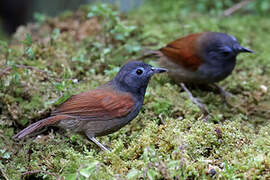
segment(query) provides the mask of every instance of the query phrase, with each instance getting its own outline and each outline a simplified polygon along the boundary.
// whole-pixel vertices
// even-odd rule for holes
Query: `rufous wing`
[[[199,48],[198,47],[198,40],[202,34],[203,33],[199,33],[197,34],[192,34],[176,40],[170,43],[166,46],[160,49],[160,50],[163,54],[165,56],[170,60],[177,64],[178,64],[190,70],[195,71],[196,71],[202,62],[201,58],[198,55]]]
[[[99,89],[85,92],[71,97],[53,112],[52,115],[68,115],[72,116],[83,117],[88,120],[92,118],[99,120],[106,120],[125,116],[133,109],[134,103],[133,99],[131,94],[117,91],[109,88],[104,89]]]

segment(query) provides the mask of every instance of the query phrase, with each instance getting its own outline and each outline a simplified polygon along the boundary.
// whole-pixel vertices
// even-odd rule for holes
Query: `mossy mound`
[[[150,3],[137,10],[124,15],[107,5],[85,6],[75,12],[65,13],[57,18],[48,18],[41,22],[20,27],[9,45],[5,42],[1,42],[0,52],[1,76],[0,85],[0,166],[2,178],[19,179],[23,176],[30,178],[54,179],[62,177],[66,179],[193,179],[266,179],[270,178],[270,140],[269,135],[270,129],[269,56],[270,37],[267,30],[270,24],[267,18],[258,16],[233,16],[229,18],[215,17],[193,13],[187,15],[179,11],[185,7],[177,2],[169,12],[167,6]],[[75,135],[52,128],[39,135],[20,142],[14,142],[10,137],[27,125],[47,116],[53,108],[61,103],[72,94],[92,89],[112,78],[117,72],[122,64],[128,60],[137,58],[147,49],[155,49],[178,37],[191,33],[204,31],[217,31],[226,32],[237,37],[244,46],[250,47],[257,53],[250,55],[239,55],[237,66],[232,75],[219,84],[235,95],[230,105],[226,104],[218,94],[196,88],[192,90],[195,96],[200,98],[208,105],[211,115],[208,122],[203,121],[202,113],[188,98],[186,94],[165,75],[155,76],[149,86],[142,111],[130,124],[113,134],[97,138],[110,147],[111,153],[105,153],[84,137]],[[150,60],[150,64],[155,64],[155,60]]]

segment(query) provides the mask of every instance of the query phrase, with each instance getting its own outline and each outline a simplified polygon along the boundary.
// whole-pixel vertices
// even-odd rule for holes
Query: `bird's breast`
[[[201,76],[201,78],[202,82],[211,83],[217,82],[222,80],[224,79],[231,74],[235,66],[236,62],[234,61],[226,61],[228,62],[217,64],[206,64],[208,63],[202,64],[202,66],[198,69],[197,74]]]

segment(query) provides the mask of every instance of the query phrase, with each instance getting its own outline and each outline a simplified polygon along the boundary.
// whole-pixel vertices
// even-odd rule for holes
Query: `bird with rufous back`
[[[204,32],[200,33],[190,34],[169,43],[165,46],[155,51],[148,51],[141,59],[149,57],[156,56],[159,58],[159,64],[168,69],[170,77],[182,87],[188,94],[193,103],[195,103],[205,114],[209,113],[208,109],[196,99],[188,89],[185,84],[206,84],[211,86],[217,88],[224,97],[227,97],[231,94],[227,92],[222,88],[214,83],[221,81],[231,74],[236,64],[236,58],[239,53],[252,53],[253,51],[240,45],[237,39],[233,36],[224,33],[216,32]]]
[[[108,150],[105,146],[98,141],[95,137],[109,134],[118,130],[127,124],[137,116],[143,104],[147,86],[152,75],[159,73],[167,72],[167,69],[153,67],[145,63],[138,61],[130,61],[124,65],[113,79],[96,89],[85,92],[72,96],[52,112],[50,117],[44,119],[36,122],[28,126],[17,134],[12,137],[17,140],[29,135],[38,130],[47,126],[57,126],[61,128],[71,130],[72,132],[85,134],[88,138],[99,146],[102,150]]]

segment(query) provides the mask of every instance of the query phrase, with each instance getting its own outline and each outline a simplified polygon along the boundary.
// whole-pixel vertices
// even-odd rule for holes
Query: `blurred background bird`
[[[224,33],[216,32],[204,32],[202,33],[191,34],[169,43],[165,46],[156,51],[150,51],[145,54],[142,59],[149,57],[155,56],[159,58],[159,64],[164,67],[168,68],[170,77],[184,89],[188,94],[193,103],[195,103],[205,114],[209,114],[207,107],[198,101],[186,87],[185,83],[194,84],[206,84],[218,89],[223,97],[227,97],[231,95],[222,88],[214,83],[216,83],[224,79],[232,73],[236,63],[236,58],[239,53],[252,53],[253,51],[240,45],[237,39],[233,36]]]
[[[56,126],[76,132],[85,134],[88,138],[99,146],[102,150],[108,150],[106,147],[96,140],[95,136],[103,136],[114,132],[124,126],[137,116],[143,104],[146,89],[152,74],[167,72],[167,70],[163,68],[155,68],[149,65],[139,61],[130,61],[123,66],[118,73],[115,78],[94,90],[91,90],[71,97],[53,112],[50,117],[39,121],[28,126],[13,137],[15,139],[21,139],[37,130],[46,126]]]

